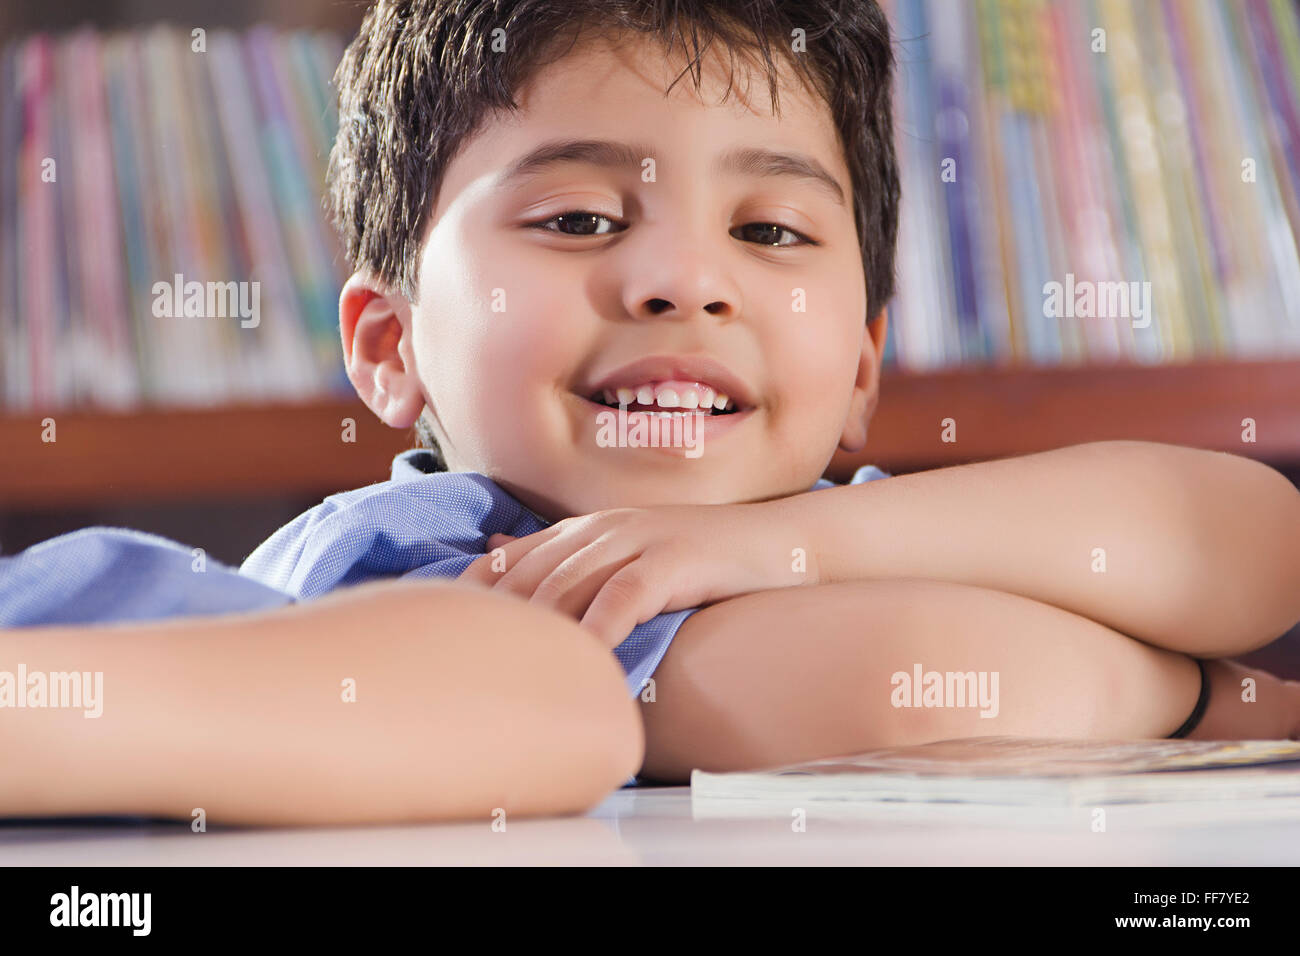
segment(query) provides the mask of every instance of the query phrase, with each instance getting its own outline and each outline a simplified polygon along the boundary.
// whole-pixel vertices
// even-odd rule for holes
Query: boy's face
[[[416,304],[354,278],[344,292],[341,321],[350,376],[367,403],[390,425],[409,428],[426,404],[450,470],[484,473],[548,521],[615,507],[755,501],[805,492],[820,476],[836,448],[861,449],[876,396],[886,317],[867,323],[865,285],[849,174],[827,104],[811,92],[783,85],[780,120],[772,114],[766,79],[738,64],[729,103],[719,103],[727,80],[719,55],[706,62],[702,96],[687,75],[665,96],[686,60],[667,60],[657,43],[635,39],[582,41],[517,94],[520,112],[491,118],[447,168],[422,251]],[[599,436],[612,411],[590,401],[605,383],[624,386],[662,407],[668,387],[686,404],[725,390],[739,407],[732,415],[713,415],[678,435],[687,447],[612,447]],[[589,159],[545,163],[512,178],[512,166],[539,147],[566,139],[626,145],[630,162],[611,165]],[[761,151],[798,157],[832,180],[794,172]],[[758,151],[747,169],[725,160],[738,150]],[[667,363],[619,373],[629,364],[655,357]]]

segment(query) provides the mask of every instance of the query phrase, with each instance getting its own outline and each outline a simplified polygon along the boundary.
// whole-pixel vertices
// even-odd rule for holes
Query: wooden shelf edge
[[[1227,451],[1281,465],[1300,464],[1300,359],[1256,362],[1209,362],[1172,366],[1094,366],[1031,368],[968,368],[930,373],[886,372],[866,448],[857,454],[837,453],[826,476],[843,482],[862,464],[875,464],[894,473],[1028,453],[1085,442],[1118,439],[1145,440]],[[359,400],[338,398],[307,402],[184,409],[150,409],[123,414],[73,410],[0,416],[0,513],[153,500],[247,499],[277,495],[326,495],[387,479],[393,455],[414,445],[413,433],[385,427]],[[42,442],[42,422],[47,416],[55,419],[56,442]],[[1242,420],[1255,420],[1255,443],[1244,442]],[[956,442],[943,442],[943,420],[954,421]],[[355,422],[355,441],[344,441],[344,419]]]
[[[1276,463],[1300,463],[1300,358],[1262,361],[1222,361],[1169,365],[1123,365],[1016,368],[965,368],[924,374],[896,372],[882,376],[879,410],[871,423],[867,447],[854,455],[838,451],[826,473],[832,480],[846,480],[859,465],[877,464],[889,471],[907,471],[1030,453],[1073,444],[1106,440],[1143,440],[1225,451]],[[1243,419],[1255,421],[1254,443],[1243,442]],[[943,441],[943,420],[954,420],[956,442]]]
[[[313,402],[223,406],[218,408],[150,409],[123,414],[77,411],[35,413],[0,418],[0,512],[149,500],[243,499],[273,495],[325,495],[388,479],[393,455],[414,445],[412,433],[384,426],[359,400],[327,399]],[[42,420],[53,417],[56,441],[43,442]],[[354,421],[353,441],[345,441],[346,419]]]

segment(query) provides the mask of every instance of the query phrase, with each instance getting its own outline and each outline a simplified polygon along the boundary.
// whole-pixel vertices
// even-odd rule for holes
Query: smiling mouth
[[[711,405],[703,409],[697,405],[688,406],[680,403],[675,397],[660,397],[658,401],[648,403],[639,401],[621,403],[618,396],[614,391],[606,389],[593,395],[583,396],[588,402],[615,410],[622,410],[629,413],[643,413],[666,417],[693,414],[705,414],[711,417],[722,417],[732,415],[745,410],[738,407],[734,400],[726,399],[721,408]]]

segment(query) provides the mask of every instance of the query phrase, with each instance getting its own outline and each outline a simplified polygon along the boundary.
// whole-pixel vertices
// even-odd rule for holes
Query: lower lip
[[[706,455],[709,443],[722,437],[750,418],[756,409],[752,408],[725,415],[708,415],[701,423],[703,431],[695,433],[702,438],[702,455]],[[590,400],[573,393],[587,408],[594,415],[601,412],[613,412],[617,414],[619,410]],[[683,456],[688,449],[682,446],[664,445],[657,446],[647,445],[638,447],[653,452],[668,452]],[[657,420],[662,440],[665,429],[670,435],[673,425],[672,418],[664,417]],[[630,416],[642,413],[629,412],[628,431],[635,426]],[[592,429],[599,427],[593,419]],[[682,409],[688,413],[694,410]]]

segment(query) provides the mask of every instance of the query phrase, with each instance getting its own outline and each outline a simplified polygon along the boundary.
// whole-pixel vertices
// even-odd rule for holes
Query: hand
[[[611,648],[623,642],[634,627],[664,612],[696,607],[752,591],[818,583],[812,545],[792,525],[780,500],[744,504],[664,506],[607,510],[561,521],[544,530],[522,538],[494,534],[487,542],[489,552],[469,565],[458,580],[512,592],[538,605],[551,607],[577,619]],[[492,551],[503,548],[504,570],[499,559]]]

